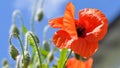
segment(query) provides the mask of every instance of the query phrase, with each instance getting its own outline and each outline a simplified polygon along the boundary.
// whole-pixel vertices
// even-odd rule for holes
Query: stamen
[[[85,29],[86,28],[77,26],[77,29],[76,29],[78,37],[84,37],[86,33],[85,34]]]

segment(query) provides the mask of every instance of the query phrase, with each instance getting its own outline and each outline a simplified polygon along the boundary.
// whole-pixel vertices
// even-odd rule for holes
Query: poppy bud
[[[39,8],[36,13],[36,19],[39,23],[42,19],[43,17],[43,10],[40,8]]]
[[[9,51],[10,55],[12,58],[12,59],[16,60],[16,58],[19,54],[18,50],[12,45],[9,46]]]
[[[10,29],[10,35],[14,35],[12,36],[16,37],[20,34],[18,29],[16,25],[14,24],[13,23]]]
[[[5,59],[3,59],[2,64],[2,68],[9,68],[9,64],[7,60]]]
[[[46,51],[50,51],[50,47],[49,43],[45,40],[43,42],[43,46]]]

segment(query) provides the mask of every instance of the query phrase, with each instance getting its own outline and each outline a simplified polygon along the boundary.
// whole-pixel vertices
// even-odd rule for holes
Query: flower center
[[[85,28],[83,27],[77,26],[76,30],[77,32],[78,37],[85,37],[86,33],[85,32]]]

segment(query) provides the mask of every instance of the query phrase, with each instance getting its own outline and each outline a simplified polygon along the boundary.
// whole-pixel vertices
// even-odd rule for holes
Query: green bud
[[[50,51],[50,47],[49,43],[45,40],[43,42],[43,46],[46,51]]]
[[[12,58],[12,59],[16,60],[16,58],[19,54],[18,50],[12,45],[9,46],[9,51],[10,55]]]
[[[13,23],[10,29],[10,35],[14,35],[12,36],[16,37],[20,34],[18,29],[16,25],[14,24]]]
[[[9,68],[9,64],[7,60],[5,59],[3,59],[2,62],[2,68]]]
[[[40,8],[39,8],[36,13],[36,19],[39,23],[43,18],[43,10]]]

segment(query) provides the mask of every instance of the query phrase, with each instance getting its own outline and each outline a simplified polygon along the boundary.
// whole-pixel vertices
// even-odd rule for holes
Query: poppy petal
[[[55,18],[48,21],[50,26],[54,28],[62,28],[63,24],[63,17],[58,17],[60,18]]]
[[[69,2],[66,7],[63,20],[64,24],[63,22],[64,25],[63,30],[67,31],[72,37],[77,37],[76,29],[75,26],[74,13],[74,5],[70,2]]]
[[[56,32],[55,33],[53,37],[53,41],[55,45],[59,48],[68,48],[67,42],[68,44],[68,42],[71,38],[69,34],[65,31],[61,30],[60,30]]]
[[[85,27],[86,31],[86,32],[90,34],[91,33],[95,35],[97,35],[95,36],[99,39],[97,40],[101,40],[105,35],[107,33],[108,21],[104,14],[99,10],[97,9],[91,9],[87,8],[85,9],[84,9],[80,11],[79,12],[79,24]]]
[[[81,61],[76,59],[77,58],[72,58],[68,59],[66,64],[66,68],[86,68],[84,66],[84,62]]]
[[[74,52],[78,54],[84,58],[88,58],[92,56],[96,51],[98,48],[98,42],[96,41],[91,41],[90,39],[90,41],[86,39],[81,38],[77,38],[79,39],[73,41],[71,44],[70,49],[74,51]]]
[[[90,58],[86,61],[85,62],[85,68],[92,68],[93,60],[94,59]]]
[[[90,58],[89,59],[85,61],[79,60],[75,58],[72,58],[68,59],[66,64],[66,68],[92,68],[93,60],[94,59]]]

